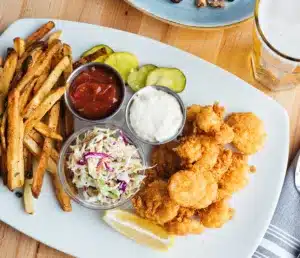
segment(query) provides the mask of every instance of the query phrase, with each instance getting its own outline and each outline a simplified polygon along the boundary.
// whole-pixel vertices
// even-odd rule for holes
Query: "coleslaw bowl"
[[[127,202],[139,191],[139,187],[133,192],[125,198],[122,198],[114,203],[108,204],[103,203],[99,202],[91,202],[86,199],[83,194],[82,191],[78,190],[72,180],[72,172],[68,169],[67,164],[67,160],[69,156],[72,152],[71,146],[75,144],[78,137],[83,137],[87,132],[91,131],[95,128],[108,129],[115,130],[117,134],[120,134],[120,136],[125,137],[129,144],[133,145],[137,150],[137,152],[142,164],[143,170],[140,171],[140,174],[145,175],[146,159],[142,147],[136,139],[132,135],[121,128],[117,126],[112,123],[103,123],[82,128],[82,129],[72,134],[64,144],[60,153],[58,165],[58,172],[60,180],[66,193],[70,196],[72,200],[84,207],[95,210],[106,210],[115,208],[125,204]]]

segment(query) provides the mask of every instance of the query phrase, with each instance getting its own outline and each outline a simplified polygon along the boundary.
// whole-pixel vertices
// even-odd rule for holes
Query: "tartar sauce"
[[[147,87],[142,90],[136,94],[130,107],[129,114],[129,118],[132,128],[139,137],[145,140],[152,142],[161,142],[171,138],[178,133],[178,131],[182,126],[184,117],[183,116],[180,105],[175,97],[163,91],[156,89],[152,87]]]

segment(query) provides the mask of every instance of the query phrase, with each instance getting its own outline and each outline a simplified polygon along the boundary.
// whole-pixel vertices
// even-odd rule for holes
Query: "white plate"
[[[0,219],[10,225],[30,236],[50,246],[75,256],[84,257],[120,257],[127,258],[141,257],[145,258],[164,257],[180,258],[184,257],[197,258],[201,257],[210,258],[241,258],[250,257],[259,243],[270,221],[278,200],[284,178],[288,159],[289,131],[288,117],[286,111],[272,99],[233,75],[197,57],[177,49],[150,39],[129,33],[93,25],[64,21],[56,21],[57,28],[63,30],[62,40],[72,46],[75,59],[84,51],[95,44],[104,43],[119,51],[130,51],[137,55],[141,64],[151,63],[161,66],[173,66],[182,69],[187,77],[187,86],[181,96],[187,106],[194,103],[209,104],[218,101],[227,108],[227,112],[250,111],[255,113],[264,121],[268,136],[265,148],[251,158],[250,163],[256,165],[257,173],[250,176],[249,185],[242,191],[234,195],[232,203],[236,211],[235,217],[221,229],[215,230],[207,230],[202,235],[183,237],[178,237],[173,248],[166,253],[157,252],[137,244],[116,232],[103,223],[98,212],[88,210],[73,203],[73,210],[70,214],[62,212],[57,204],[49,180],[45,182],[41,195],[36,204],[36,214],[32,216],[24,213],[22,203],[15,195],[0,185]],[[17,36],[25,37],[47,20],[25,19],[14,23],[1,35],[0,48],[1,52],[12,46],[12,39]]]

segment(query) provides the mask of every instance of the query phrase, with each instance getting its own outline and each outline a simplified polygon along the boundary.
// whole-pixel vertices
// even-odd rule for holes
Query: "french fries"
[[[31,153],[34,157],[39,158],[42,152],[42,148],[30,137],[25,135],[24,138],[24,144],[26,147]],[[48,161],[48,165],[47,170],[52,174],[58,173],[57,172],[57,166],[55,161],[54,161],[51,156],[50,159]]]
[[[26,42],[26,46],[29,46],[46,36],[46,34],[52,30],[55,26],[54,22],[50,21],[49,21],[34,32],[31,35],[27,37]]]
[[[12,81],[16,68],[17,64],[18,56],[17,52],[13,49],[8,53],[8,55],[4,64],[3,71],[0,82],[0,113],[1,115],[4,111],[4,103],[8,93],[11,81]]]
[[[47,41],[50,46],[53,42],[54,41],[60,38],[60,37],[62,33],[62,31],[60,30],[53,32],[49,37]]]
[[[93,53],[84,57],[82,57],[77,61],[73,64],[73,68],[75,69],[82,65],[93,61],[102,56],[107,55],[106,49],[104,48],[102,48]]]
[[[29,118],[29,117],[36,108],[50,91],[58,80],[61,75],[65,69],[70,63],[70,59],[66,56],[61,60],[50,74],[46,81],[44,83],[32,99],[31,101],[26,107],[23,113],[23,117],[26,119]]]
[[[50,138],[54,139],[55,140],[62,141],[63,139],[63,137],[54,131],[48,126],[42,122],[38,122],[40,123],[37,123],[34,127],[36,130],[44,136]]]
[[[32,179],[34,171],[35,171],[36,164],[36,160],[34,159],[32,162],[32,156],[28,149],[25,146],[24,149],[24,157],[25,177],[24,190],[23,195],[25,212],[29,214],[34,214],[34,200],[33,195],[31,189],[33,179]]]
[[[66,212],[71,212],[72,210],[71,202],[70,198],[64,191],[58,176],[57,174],[51,174],[51,176],[55,192],[57,199],[62,209]]]
[[[1,174],[4,183],[11,191],[22,186],[24,191],[23,199],[25,212],[32,215],[35,211],[34,201],[40,194],[42,188],[45,171],[49,172],[57,200],[64,211],[72,211],[70,198],[65,193],[58,177],[57,165],[59,158],[59,152],[66,135],[73,131],[73,118],[67,109],[64,110],[61,98],[67,88],[66,80],[73,70],[72,57],[72,50],[70,46],[61,42],[60,38],[62,31],[56,31],[48,36],[48,32],[54,27],[54,23],[50,21],[38,29],[25,39],[16,36],[13,41],[13,48],[7,48],[7,55],[4,60],[0,56],[0,158]],[[90,56],[81,61],[86,62],[92,57]]]
[[[61,87],[55,90],[46,97],[46,98],[37,109],[34,110],[31,115],[30,118],[27,119],[25,123],[25,134],[27,134],[42,118],[51,108],[62,96],[66,90],[66,86],[62,87]]]
[[[20,116],[19,109],[19,99],[20,95],[18,90],[14,89],[9,95],[8,100],[8,134],[7,139],[8,137],[7,156],[7,167],[8,171],[7,180],[7,184],[10,190],[13,190],[18,187],[22,187],[24,183],[24,172],[23,149],[23,122]]]
[[[43,149],[41,155],[39,159],[38,167],[33,175],[32,192],[34,197],[37,199],[41,191],[43,182],[43,179],[50,155],[51,149],[53,148],[53,144],[52,139],[51,139],[47,137],[44,142]],[[58,101],[52,108],[50,112],[48,125],[49,125],[50,130],[56,131],[59,118],[60,106]]]
[[[20,57],[24,54],[25,50],[25,41],[22,39],[18,37],[13,40],[14,42],[14,48],[16,52],[17,52],[19,57]]]
[[[6,134],[7,118],[7,111],[5,111],[2,117],[1,122],[0,132],[1,138],[1,142],[2,150],[5,150],[6,148]]]
[[[31,69],[28,71],[27,72],[19,83],[18,82],[17,89],[20,91],[22,91],[25,86],[35,77],[37,77],[41,75],[43,71],[44,71],[51,60],[54,54],[59,50],[61,46],[61,42],[58,42],[52,46],[51,47],[51,48],[47,50],[47,52],[40,55],[39,59],[32,69]]]

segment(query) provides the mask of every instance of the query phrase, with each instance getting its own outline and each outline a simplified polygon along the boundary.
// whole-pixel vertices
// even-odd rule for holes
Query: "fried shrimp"
[[[180,205],[184,207],[190,207],[194,208],[199,209],[206,207],[212,203],[216,199],[217,195],[217,185],[213,178],[211,174],[206,172],[197,172],[186,170],[182,170],[172,175],[169,181],[168,189],[170,198]]]
[[[217,143],[223,145],[228,144],[232,142],[234,138],[234,133],[233,128],[228,125],[229,124],[224,123],[220,126],[220,130],[212,133],[212,135],[215,139]]]
[[[148,185],[147,187],[143,189],[132,199],[132,203],[135,210],[138,215],[144,218],[148,219],[157,223],[158,224],[162,225],[176,217],[179,210],[180,206],[170,199],[167,187],[167,183],[161,180],[156,180]]]
[[[198,130],[203,131],[207,133],[217,131],[219,131],[221,126],[223,122],[223,119],[221,115],[220,117],[220,112],[218,113],[215,112],[213,106],[205,106],[204,108],[203,106],[197,114],[195,119],[194,124],[197,129]]]
[[[164,226],[165,228],[170,234],[179,235],[183,236],[189,234],[199,234],[203,232],[205,228],[204,227],[201,223],[197,220],[186,218],[184,220],[180,222],[175,220],[176,221],[171,221],[165,224]]]
[[[202,149],[202,145],[199,137],[197,136],[188,136],[190,137],[185,137],[183,138],[178,146],[179,147],[177,147],[173,149],[177,154],[183,161],[183,163],[188,163],[186,164],[192,163],[196,161],[201,157]]]
[[[266,139],[266,134],[263,123],[255,114],[249,112],[247,113],[234,113],[230,115],[227,119],[227,124],[231,126],[234,130],[234,134],[233,145],[240,151],[245,154],[253,154],[262,149]]]
[[[230,166],[228,170],[221,178],[219,182],[219,188],[223,196],[224,195],[229,195],[242,189],[246,186],[248,182],[248,178],[247,175],[249,170],[249,166],[247,163],[248,157],[245,155],[238,153],[233,153],[232,156],[232,161]],[[219,193],[219,198],[221,198],[220,194]]]
[[[208,207],[199,211],[198,213],[200,218],[201,223],[206,227],[209,228],[218,228],[222,227],[225,223],[232,219],[232,218],[234,214],[234,209],[230,208],[226,199],[225,198],[224,200],[214,203]]]
[[[168,179],[173,173],[179,170],[180,166],[180,160],[177,154],[173,150],[178,144],[179,143],[173,141],[166,144],[160,145],[153,148],[151,156],[151,161],[153,168],[156,172],[157,176],[164,179]]]
[[[191,122],[195,120],[197,113],[199,113],[202,107],[202,106],[194,104],[190,106],[187,109],[187,118],[186,118],[188,122]]]
[[[202,135],[198,137],[198,141],[200,142],[201,146],[201,157],[193,164],[192,169],[192,170],[197,171],[211,169],[216,163],[219,155],[220,149],[220,148],[216,142],[212,137]]]

